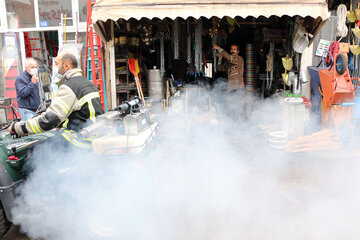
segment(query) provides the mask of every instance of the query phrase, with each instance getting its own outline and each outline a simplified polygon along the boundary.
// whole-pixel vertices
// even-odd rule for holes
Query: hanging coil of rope
[[[267,57],[266,66],[266,71],[268,72],[272,71],[273,66],[272,65],[273,59],[272,61],[272,56],[269,52],[266,57]]]
[[[337,9],[337,14],[338,20],[337,25],[336,36],[341,38],[346,37],[347,33],[348,33],[348,29],[346,25],[346,18],[347,10],[346,5],[342,4],[340,4]]]

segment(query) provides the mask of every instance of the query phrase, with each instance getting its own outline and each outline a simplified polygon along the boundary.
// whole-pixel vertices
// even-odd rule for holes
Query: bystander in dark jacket
[[[34,116],[40,104],[39,87],[38,79],[37,74],[37,62],[32,58],[26,59],[26,64],[25,71],[18,76],[15,82],[15,85],[17,97],[18,108],[22,119],[26,120]]]

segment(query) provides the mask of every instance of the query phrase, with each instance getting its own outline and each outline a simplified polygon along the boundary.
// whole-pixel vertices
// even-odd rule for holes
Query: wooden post
[[[115,57],[114,38],[114,23],[112,20],[111,25],[111,34],[110,47],[109,49],[110,53],[109,58],[110,56],[110,74],[111,92],[111,104],[112,108],[116,107],[117,103],[116,86],[116,74]]]

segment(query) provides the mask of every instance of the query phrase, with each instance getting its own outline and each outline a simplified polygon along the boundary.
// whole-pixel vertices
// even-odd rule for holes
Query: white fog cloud
[[[202,91],[201,95],[194,93],[189,100],[188,116],[184,116],[185,111],[184,102],[173,103],[161,127],[161,136],[157,141],[156,148],[140,159],[109,156],[98,156],[76,152],[54,154],[57,147],[39,150],[33,159],[34,169],[24,185],[16,201],[18,205],[12,212],[17,216],[15,223],[21,225],[21,229],[32,238],[41,238],[46,240],[91,239],[165,240],[216,239],[242,239],[315,240],[356,239],[360,237],[359,205],[360,195],[357,190],[360,182],[360,165],[354,157],[342,158],[340,154],[303,153],[291,154],[271,148],[266,134],[259,134],[259,124],[273,125],[274,130],[281,128],[283,118],[282,107],[276,99],[256,102],[251,109],[244,108],[244,95],[227,101],[233,106],[218,105],[224,109],[221,119],[212,119],[216,103],[212,92],[212,107],[208,108],[208,92]],[[240,112],[247,111],[252,113],[246,118],[226,115],[225,108]],[[218,97],[224,96],[223,91]]]

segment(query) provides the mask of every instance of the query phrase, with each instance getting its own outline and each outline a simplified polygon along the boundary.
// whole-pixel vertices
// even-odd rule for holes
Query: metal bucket
[[[282,131],[273,131],[269,133],[269,139],[268,139],[270,143],[271,147],[278,149],[282,149],[286,148],[286,147],[288,140],[288,136],[286,132]]]
[[[305,122],[307,119],[307,109],[306,111],[305,106],[303,103],[303,99],[294,97],[284,98],[284,107],[285,105],[284,114],[284,130],[287,134],[290,139],[296,138],[304,135]]]
[[[160,74],[160,70],[155,68],[153,69],[148,70],[148,87],[149,97],[153,100],[160,100],[165,98],[165,82],[161,76]]]

